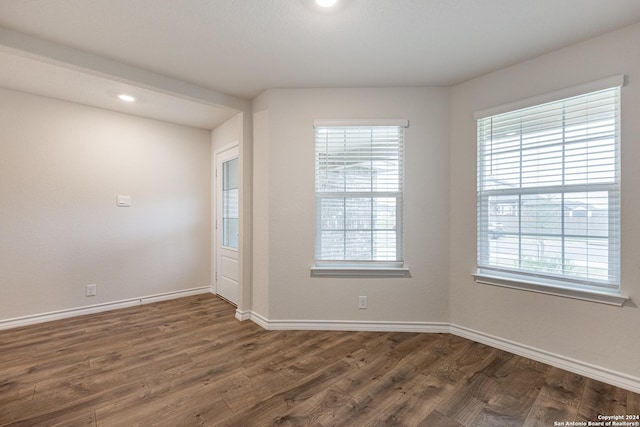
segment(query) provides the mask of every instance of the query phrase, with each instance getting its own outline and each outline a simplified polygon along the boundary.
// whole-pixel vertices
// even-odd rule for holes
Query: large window
[[[404,125],[327,125],[315,124],[316,153],[315,164],[316,188],[316,242],[315,257],[317,266],[328,265],[363,266],[367,267],[386,266],[402,265],[403,156]]]
[[[533,106],[479,118],[477,122],[478,140],[477,248],[479,274],[554,287],[615,294],[619,292],[620,232],[619,110],[620,88],[616,86]]]

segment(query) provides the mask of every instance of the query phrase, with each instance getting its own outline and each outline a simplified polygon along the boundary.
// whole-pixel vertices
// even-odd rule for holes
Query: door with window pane
[[[239,162],[238,155],[238,148],[234,147],[216,154],[217,213],[216,222],[217,245],[216,250],[216,293],[233,304],[237,304],[238,294],[238,274],[239,198],[238,171]]]

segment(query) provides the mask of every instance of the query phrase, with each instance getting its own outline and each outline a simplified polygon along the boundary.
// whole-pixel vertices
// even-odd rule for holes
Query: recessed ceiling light
[[[337,2],[337,0],[315,0],[316,4],[321,7],[327,8],[335,6]]]
[[[133,96],[125,94],[119,94],[118,97],[121,100],[125,102],[133,102],[136,100]]]

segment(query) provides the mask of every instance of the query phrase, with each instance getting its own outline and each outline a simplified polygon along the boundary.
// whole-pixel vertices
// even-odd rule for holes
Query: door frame
[[[222,238],[221,227],[222,205],[221,201],[222,189],[222,173],[219,169],[222,157],[226,157],[233,154],[229,152],[235,151],[235,156],[231,156],[229,159],[238,158],[240,162],[239,143],[237,142],[222,146],[214,151],[213,162],[213,173],[214,189],[212,192],[212,205],[213,209],[212,220],[212,240],[211,244],[212,248],[211,257],[211,288],[213,293],[218,295],[218,278],[219,256],[219,249]],[[238,270],[238,295],[236,305],[239,304],[241,296],[241,276]],[[240,239],[239,239],[237,252],[238,256],[238,268],[240,269],[241,262]],[[240,175],[238,179],[240,183]],[[240,174],[240,169],[237,173]],[[239,186],[239,193],[241,191]]]

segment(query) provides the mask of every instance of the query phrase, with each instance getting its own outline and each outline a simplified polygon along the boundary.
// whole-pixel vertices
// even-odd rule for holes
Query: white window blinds
[[[478,141],[478,193],[477,197],[478,251],[478,271],[499,276],[503,273],[524,281],[533,279],[546,284],[612,292],[619,291],[619,262],[620,222],[619,119],[620,87],[614,87],[556,101],[482,118],[477,121]]]
[[[404,127],[395,125],[365,126],[332,126],[316,125],[315,131],[316,151],[315,167],[316,177],[316,262],[368,264],[402,262],[403,148]]]

